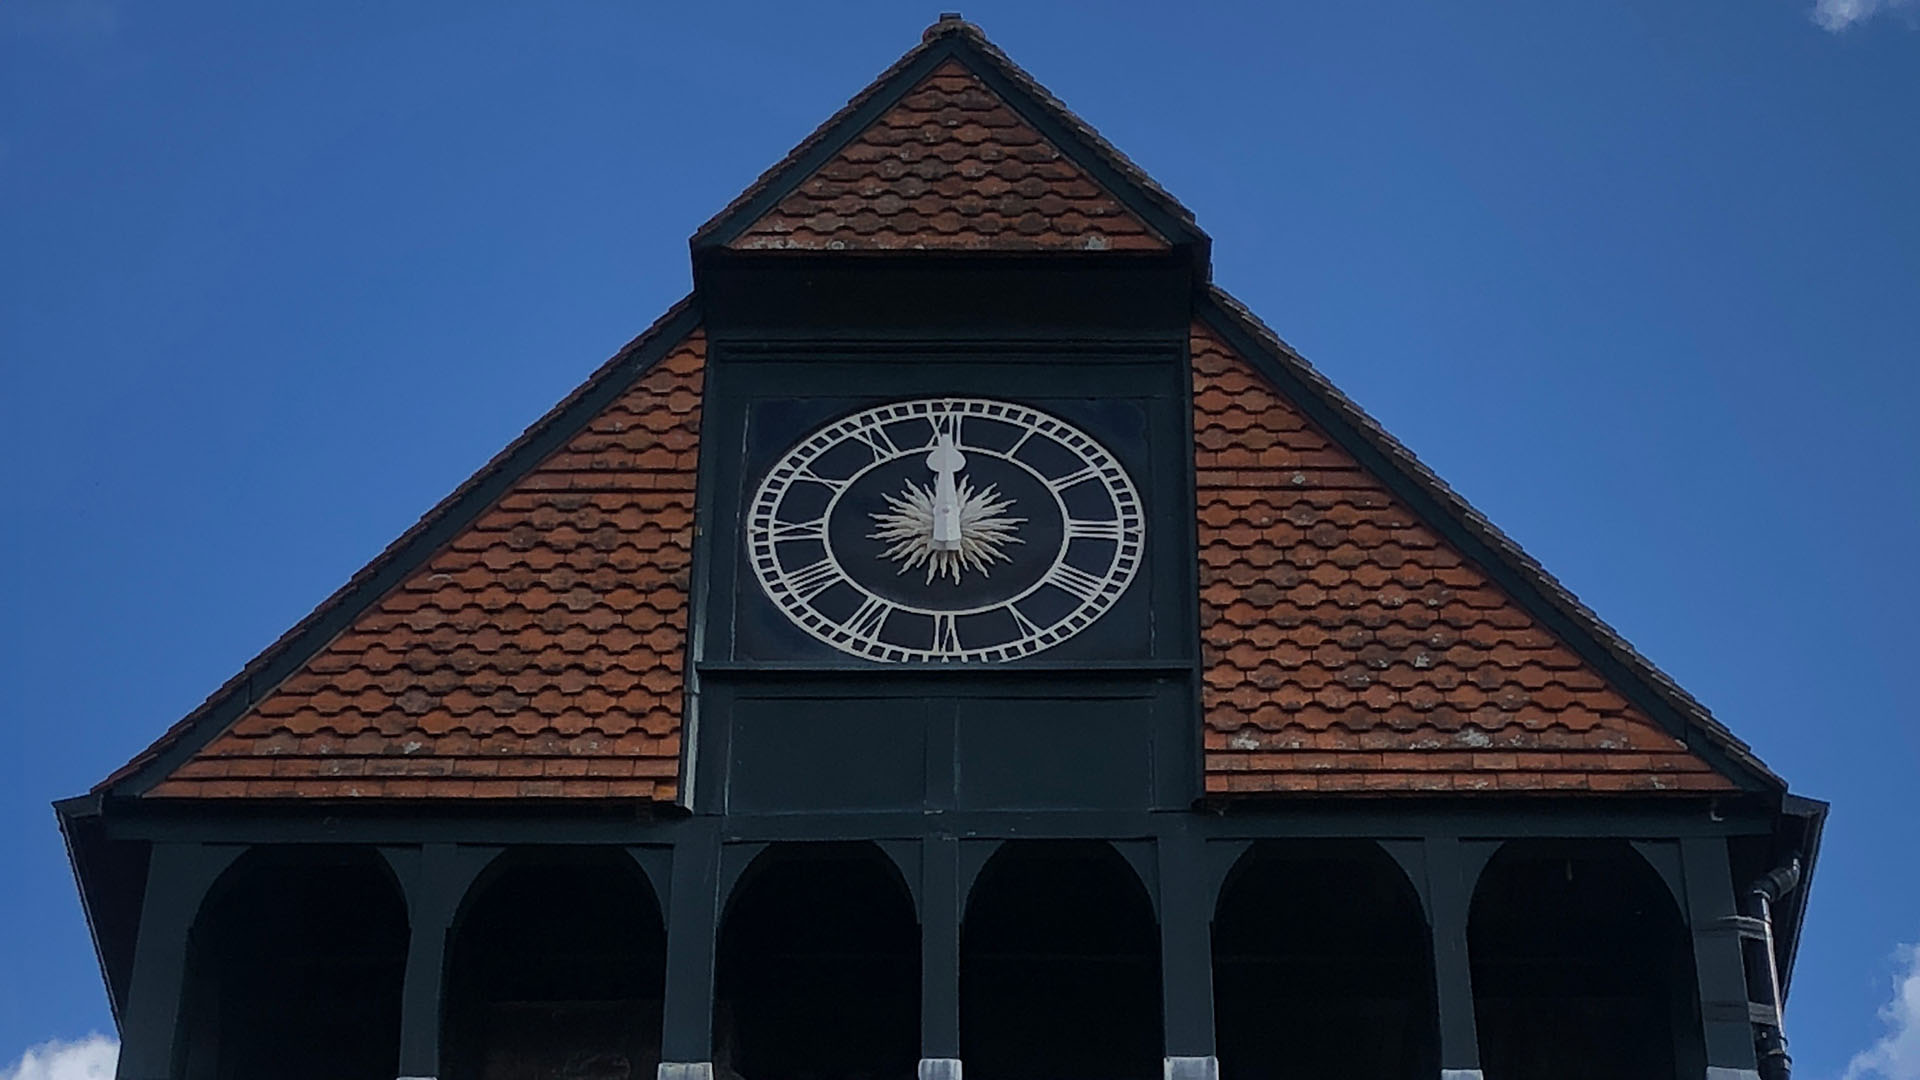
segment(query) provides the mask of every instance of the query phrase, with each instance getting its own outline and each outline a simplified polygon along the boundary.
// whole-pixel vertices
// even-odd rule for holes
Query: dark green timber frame
[[[1161,933],[1165,1052],[1172,1075],[1197,1080],[1215,1072],[1210,924],[1229,869],[1258,840],[1339,839],[1379,845],[1407,877],[1429,926],[1441,1062],[1449,1077],[1474,1077],[1480,1064],[1465,930],[1479,871],[1506,840],[1630,840],[1661,877],[1693,932],[1706,1061],[1732,1079],[1755,1070],[1741,943],[1732,927],[1738,888],[1792,855],[1812,864],[1826,807],[1792,797],[1641,681],[1373,443],[1277,345],[1190,277],[1180,257],[1052,261],[1041,267],[996,259],[823,261],[713,255],[702,259],[697,298],[620,356],[378,563],[239,681],[230,699],[216,698],[179,741],[99,793],[59,805],[123,1036],[122,1076],[132,1080],[176,1078],[187,939],[208,889],[250,848],[355,845],[379,850],[393,870],[410,915],[399,1076],[440,1075],[443,974],[450,935],[468,890],[493,858],[514,848],[598,846],[626,850],[645,873],[668,924],[662,1060],[695,1067],[711,1059],[716,934],[734,883],[769,845],[875,841],[911,889],[922,933],[922,1056],[935,1063],[960,1057],[959,940],[971,884],[999,845],[1009,840],[1100,839],[1116,845],[1153,899]],[[1587,655],[1621,673],[1627,692],[1743,785],[1744,791],[1720,798],[1312,799],[1220,806],[1202,800],[1187,330],[1196,316],[1222,333],[1329,431]],[[709,356],[681,804],[667,807],[171,805],[137,797],[412,569],[698,324],[709,336]],[[737,658],[724,647],[735,556],[732,512],[711,498],[747,483],[736,454],[740,417],[757,395],[793,389],[770,372],[805,370],[824,356],[852,371],[866,363],[895,363],[890,395],[950,389],[955,365],[1051,352],[1088,356],[1094,367],[1053,366],[1028,387],[1067,393],[1079,369],[1132,379],[1179,419],[1177,463],[1156,482],[1181,494],[1156,526],[1177,538],[1158,567],[1160,646],[1125,662],[1025,660],[1000,669],[903,672],[832,658],[776,663]],[[1126,800],[1078,806],[978,806],[954,797],[955,755],[929,751],[912,800],[866,809],[809,802],[804,788],[771,796],[786,807],[729,803],[732,717],[742,699],[827,698],[856,714],[863,700],[986,701],[1010,696],[1082,700],[1131,695],[1157,701],[1148,785]],[[1806,889],[1781,904],[1780,964],[1789,971]],[[929,747],[954,747],[950,719],[933,718]],[[951,363],[898,367],[901,352]]]
[[[1115,844],[1146,888],[1159,918],[1166,1059],[1180,1080],[1208,1077],[1215,1068],[1210,925],[1228,870],[1258,840],[1340,839],[1379,845],[1407,877],[1429,926],[1441,1062],[1449,1077],[1472,1077],[1480,1064],[1465,930],[1479,871],[1506,840],[1630,840],[1665,883],[1692,931],[1707,1062],[1732,1079],[1755,1069],[1740,940],[1731,926],[1739,887],[1791,856],[1813,862],[1825,806],[1795,798],[1650,688],[1370,439],[1291,356],[1190,276],[1180,256],[1098,261],[1070,257],[1039,266],[995,259],[833,261],[714,255],[701,259],[697,298],[627,350],[346,590],[201,713],[177,741],[103,791],[59,805],[123,1036],[123,1078],[175,1078],[187,939],[208,889],[250,848],[355,845],[378,850],[391,866],[410,915],[399,1076],[439,1076],[445,956],[463,898],[490,861],[512,848],[597,846],[624,849],[643,870],[668,923],[662,1059],[692,1067],[711,1059],[716,934],[734,883],[768,845],[875,841],[912,891],[922,931],[922,1056],[935,1063],[959,1058],[959,938],[973,880],[1007,840],[1096,839]],[[1330,432],[1588,656],[1620,674],[1626,691],[1742,784],[1743,792],[1718,798],[1308,799],[1215,805],[1201,799],[1199,685],[1187,332],[1195,317],[1216,328]],[[697,324],[710,338],[703,455],[680,806],[174,805],[137,797],[436,549]],[[756,396],[793,389],[770,372],[804,370],[824,356],[852,371],[864,364],[895,364],[890,395],[950,389],[956,366],[1054,352],[1087,356],[1094,367],[1050,366],[1027,389],[1067,393],[1081,370],[1116,375],[1177,418],[1178,457],[1161,456],[1155,482],[1178,495],[1155,526],[1174,538],[1157,568],[1155,619],[1165,632],[1150,654],[1116,662],[1029,660],[994,670],[900,671],[834,658],[776,663],[737,658],[724,647],[736,549],[731,507],[716,509],[714,496],[747,483],[737,454],[740,418]],[[728,800],[732,719],[742,699],[825,698],[856,714],[864,700],[960,701],[1024,696],[1074,700],[1133,695],[1156,701],[1148,784],[1124,800],[1077,806],[979,806],[954,797],[954,755],[928,751],[919,785],[901,804],[861,809],[809,801],[803,786],[748,809]],[[1781,904],[1780,961],[1789,971],[1806,889]],[[954,747],[950,719],[933,718],[929,747]],[[947,357],[945,363],[901,367],[898,354]]]
[[[1299,803],[1284,809],[1128,811],[952,811],[651,817],[618,812],[486,813],[465,808],[394,815],[372,807],[340,809],[325,817],[294,807],[212,810],[202,807],[149,808],[103,821],[90,798],[61,804],[62,815],[145,857],[148,871],[127,991],[117,1003],[123,1043],[121,1076],[136,1080],[174,1078],[187,940],[207,892],[249,850],[362,846],[380,851],[392,867],[412,920],[402,1018],[400,1076],[439,1076],[443,960],[461,902],[486,866],[506,851],[528,848],[617,848],[629,852],[655,891],[668,930],[663,1059],[693,1063],[710,1060],[715,945],[720,914],[746,867],[770,846],[875,841],[907,881],[922,926],[922,1056],[931,1059],[959,1058],[959,935],[973,880],[999,846],[1009,840],[1096,839],[1114,843],[1154,900],[1161,932],[1166,1055],[1170,1060],[1213,1057],[1212,974],[1209,927],[1227,874],[1252,845],[1261,840],[1342,840],[1377,845],[1393,859],[1419,897],[1431,935],[1442,1066],[1456,1071],[1479,1068],[1465,929],[1480,870],[1507,840],[1622,840],[1631,842],[1668,887],[1693,934],[1708,1064],[1740,1072],[1755,1068],[1740,944],[1728,920],[1737,913],[1735,888],[1769,858],[1812,847],[1824,807],[1812,803],[1785,820],[1743,800],[1678,804],[1671,800],[1597,801]]]
[[[1813,869],[1826,805],[1796,797],[1711,718],[1547,578],[1282,342],[1208,282],[1210,242],[1181,208],[964,24],[947,22],[693,239],[695,291],[119,777],[57,807],[122,1038],[121,1078],[176,1080],[189,933],[219,878],[250,850],[360,847],[380,853],[405,901],[411,928],[402,1006],[399,1076],[439,1076],[447,948],[465,898],[495,858],[523,848],[615,848],[641,869],[667,922],[662,1080],[694,1080],[711,1057],[716,938],[728,898],[752,862],[772,846],[873,841],[906,881],[921,925],[922,1057],[936,1063],[960,1058],[959,937],[973,883],[999,846],[1013,840],[1103,840],[1115,846],[1152,898],[1160,930],[1165,1050],[1171,1080],[1205,1080],[1215,1069],[1210,925],[1229,871],[1260,840],[1318,839],[1378,845],[1407,878],[1429,927],[1442,1074],[1460,1080],[1480,1069],[1466,927],[1479,874],[1506,841],[1629,841],[1665,884],[1692,935],[1707,1064],[1716,1080],[1752,1075],[1756,1066],[1738,930],[1738,889],[1791,857]],[[1188,328],[1197,320],[1218,333],[1331,437],[1638,706],[1739,786],[1723,797],[1312,798],[1222,804],[1203,800]],[[697,326],[708,339],[680,804],[184,804],[142,800],[142,794],[217,736],[566,441]],[[1037,657],[992,670],[900,672],[831,656],[777,661],[736,655],[737,506],[721,504],[751,479],[740,453],[747,409],[822,370],[883,375],[846,398],[976,390],[1026,364],[1015,394],[1068,397],[1091,375],[1129,388],[1160,444],[1139,464],[1155,489],[1150,648],[1119,659]],[[1162,255],[861,255],[732,253],[725,246],[943,61],[958,59],[1171,245]],[[836,805],[801,780],[771,782],[746,804],[734,797],[735,721],[746,701],[824,700],[853,717],[876,701],[1107,700],[1148,701],[1142,774],[1077,805],[1041,805],[1045,775],[1014,775],[999,803],[970,801],[954,777],[967,763],[955,714],[929,709],[912,782],[867,806]],[[1776,952],[1789,974],[1808,891],[1804,886],[1777,906]]]

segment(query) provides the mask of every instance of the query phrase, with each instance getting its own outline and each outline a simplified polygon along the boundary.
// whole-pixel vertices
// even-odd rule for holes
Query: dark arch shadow
[[[920,938],[912,897],[895,864],[876,844],[864,842],[773,844],[753,861],[729,896],[717,943],[715,1024],[715,1069],[755,1080],[913,1079],[919,1058]]]
[[[962,1055],[967,1080],[1151,1080],[1161,1074],[1163,1048],[1158,929],[1151,900],[1134,869],[1108,844],[1101,841],[1012,841],[1003,845],[983,868],[970,894],[962,929],[960,982]]]
[[[659,1060],[665,948],[664,922],[651,885],[631,857],[619,849],[555,848],[511,850],[492,862],[470,889],[450,933],[444,1003],[443,1074],[448,1080],[499,1080],[522,1077],[563,1076],[580,1080],[644,1080],[653,1076]]]
[[[1239,1080],[1281,1080],[1293,1077],[1337,1077],[1341,1080],[1426,1080],[1438,1074],[1438,1038],[1429,932],[1418,895],[1399,866],[1373,841],[1265,841],[1250,848],[1236,863],[1224,882],[1213,923],[1213,952],[1217,1049],[1222,1075]]]
[[[211,888],[190,933],[180,1075],[195,1080],[249,1080],[269,1076],[300,1080],[391,1080],[397,1069],[402,989],[408,944],[407,912],[401,891],[384,861],[371,850],[287,847],[255,849],[234,863]]]
[[[1703,1075],[1705,1065],[1690,935],[1666,885],[1643,857],[1624,841],[1514,841],[1503,846],[1486,865],[1474,894],[1468,933],[1480,1052],[1486,1080],[1662,1080]]]

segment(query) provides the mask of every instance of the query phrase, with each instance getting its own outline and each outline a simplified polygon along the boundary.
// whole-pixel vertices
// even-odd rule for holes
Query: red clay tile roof
[[[1785,788],[1752,753],[1229,296],[1211,289],[1192,331],[1203,628],[1206,790],[1215,795],[1276,791],[1720,791],[1742,782]],[[96,790],[167,797],[617,797],[669,801],[676,795],[703,340],[684,301],[187,718]],[[1077,248],[1096,233],[1112,248],[1206,243],[1188,213],[963,22],[941,21],[926,39],[697,235],[797,247]],[[722,221],[752,205],[770,207],[751,227]],[[1039,134],[1036,123],[1072,143],[1071,155]],[[795,177],[804,161],[824,159],[811,177]]]
[[[926,30],[924,38],[698,229],[690,241],[696,249],[718,243],[741,249],[832,249],[834,242],[855,250],[1087,250],[1101,247],[1091,236],[1097,230],[1111,249],[1167,250],[1168,228],[1205,249],[1208,240],[1187,208],[963,19],[944,17]],[[1047,141],[1026,122],[1037,115],[1046,117],[1072,146]],[[1164,223],[1159,232],[1122,206],[1118,189]],[[890,105],[886,99],[919,65],[935,65]],[[779,201],[749,222],[740,221],[751,205],[778,193]],[[1026,104],[1020,108],[982,80],[986,71]],[[832,151],[832,159],[803,176],[798,174],[809,157]],[[937,203],[922,193],[922,186],[943,186],[946,199]],[[854,131],[863,113],[881,106],[886,110]],[[1088,169],[1105,173],[1105,187]]]
[[[878,250],[1168,250],[1169,244],[1014,112],[1007,102],[956,60],[946,60],[841,151],[736,238],[730,246],[745,249]]]
[[[1376,460],[1376,475],[1400,477],[1409,498],[1419,497],[1428,523],[1439,522],[1456,534],[1462,549],[1472,548],[1481,566],[1502,568],[1512,589],[1525,592],[1524,606],[1562,624],[1577,637],[1589,662],[1606,668],[1617,688],[1631,688],[1636,699],[1660,712],[1669,731],[1685,731],[1689,746],[1716,763],[1725,775],[1784,794],[1788,785],[1702,704],[1569,591],[1550,572],[1455,491],[1240,302],[1217,286],[1209,286],[1199,312],[1213,325],[1243,335],[1254,354],[1264,359],[1271,375],[1297,386],[1295,402],[1309,404],[1326,413],[1326,423],[1341,425],[1348,449]]]
[[[1733,784],[1637,708],[1443,538],[1206,324],[1192,328],[1207,793],[1225,797],[1258,792],[1691,792],[1732,790]],[[670,801],[678,768],[687,596],[704,340],[695,331],[530,471],[514,479],[503,496],[232,725],[148,792],[157,797],[620,797]]]
[[[698,330],[684,338],[558,449],[510,484],[506,493],[225,730],[144,793],[156,797],[533,797],[674,799],[678,771],[695,472],[705,348]],[[462,489],[481,481],[647,342],[650,330]],[[205,705],[103,786],[142,769],[204,718]],[[457,491],[408,535],[427,527],[461,497]],[[298,628],[248,667],[258,669],[297,635]],[[405,537],[358,577],[365,578],[404,545]],[[341,601],[349,585],[309,618],[309,624]],[[245,688],[245,672],[222,692]],[[684,313],[681,304],[661,324]]]
[[[1211,796],[1255,792],[1686,792],[1732,790],[1735,785],[1646,716],[1443,539],[1208,327],[1196,323],[1192,335],[1205,722],[1205,788]]]

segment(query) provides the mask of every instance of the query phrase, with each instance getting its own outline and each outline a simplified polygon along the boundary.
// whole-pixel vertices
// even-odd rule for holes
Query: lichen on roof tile
[[[1205,787],[1214,797],[1277,792],[1688,792],[1729,790],[1734,785],[1630,703],[1407,508],[1210,329],[1196,323],[1191,338],[1202,629]]]
[[[705,342],[697,332],[666,356],[410,576],[362,614],[324,649],[147,794],[160,798],[401,798],[585,797],[672,801],[677,788],[694,494]]]

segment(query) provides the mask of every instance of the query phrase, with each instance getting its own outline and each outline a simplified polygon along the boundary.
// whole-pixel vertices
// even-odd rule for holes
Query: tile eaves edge
[[[373,605],[445,543],[423,543],[428,533],[475,519],[495,503],[508,485],[482,501],[474,495],[491,482],[508,482],[536,466],[552,449],[534,450],[541,439],[553,437],[567,417],[598,391],[603,391],[625,365],[634,365],[621,387],[639,377],[700,325],[692,293],[675,302],[652,324],[616,352],[580,384],[435,505],[310,612],[252,658],[235,674],[139,753],[88,790],[95,796],[139,795],[165,776],[147,776],[203,727],[215,728],[192,749],[199,749],[351,625],[354,617]],[[323,637],[313,637],[318,627],[330,618],[341,618],[341,625]],[[280,663],[286,668],[257,687],[253,680]],[[236,711],[221,724],[216,719],[244,695]],[[395,577],[380,588],[372,587],[383,574]],[[651,348],[658,352],[644,363],[636,362]],[[592,418],[592,409],[577,418],[582,424]]]
[[[1507,569],[1645,687],[1690,729],[1700,731],[1717,749],[1775,793],[1786,793],[1789,785],[1701,703],[1622,636],[1501,529],[1465,499],[1245,305],[1218,285],[1208,284],[1197,305],[1203,322],[1210,307],[1230,325],[1264,346],[1267,354],[1307,386],[1375,452],[1432,500]]]

